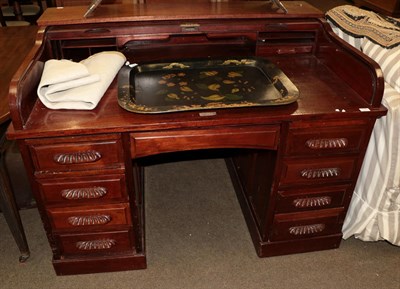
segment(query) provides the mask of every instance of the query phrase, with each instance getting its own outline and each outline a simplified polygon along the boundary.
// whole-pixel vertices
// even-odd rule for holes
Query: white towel
[[[39,98],[46,107],[52,109],[65,109],[90,110],[95,108],[120,69],[126,60],[125,56],[121,53],[115,51],[99,52],[78,63],[67,60],[48,60],[45,64],[40,83],[37,90]]]

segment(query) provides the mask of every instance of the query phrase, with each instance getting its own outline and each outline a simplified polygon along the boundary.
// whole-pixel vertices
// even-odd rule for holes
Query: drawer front
[[[273,241],[297,239],[302,239],[325,235],[337,234],[341,232],[342,224],[340,216],[341,210],[333,210],[330,212],[315,211],[313,215],[308,212],[293,214],[278,214],[275,216],[270,239]]]
[[[345,196],[351,194],[347,186],[336,186],[338,187],[321,188],[315,189],[311,188],[279,191],[278,194],[277,203],[275,209],[275,213],[280,213],[299,212],[303,211],[324,209],[344,206]]]
[[[294,184],[323,184],[328,182],[345,181],[350,181],[354,175],[357,158],[355,157],[338,157],[336,158],[331,158],[287,159],[283,160],[283,170],[281,180],[281,185]]]
[[[58,241],[60,245],[61,255],[67,256],[70,255],[104,255],[112,253],[125,253],[134,251],[134,239],[131,232],[127,230],[123,231],[108,232],[85,234],[64,234],[57,236]]]
[[[124,162],[122,145],[120,139],[107,139],[92,141],[82,141],[78,140],[74,142],[58,143],[55,139],[53,143],[30,143],[29,145],[34,164],[36,171],[51,171],[64,172],[74,170],[87,170],[94,169],[119,168],[123,167]]]
[[[135,133],[131,133],[131,152],[133,157],[140,157],[154,154],[186,150],[217,148],[246,148],[269,149],[276,149],[279,141],[279,126],[257,126],[255,127],[234,127],[210,129],[187,130],[183,130],[159,132]]]
[[[311,53],[313,49],[313,43],[310,42],[309,44],[300,44],[296,43],[292,44],[288,44],[284,46],[282,44],[280,45],[257,45],[257,56],[281,55],[284,54],[296,54],[307,53]]]
[[[288,142],[286,150],[286,155],[308,155],[331,154],[347,152],[358,152],[367,140],[366,138],[368,130],[366,126],[336,127],[338,126],[331,127],[326,127],[306,128],[294,129],[290,129],[288,135]]]
[[[72,178],[66,179],[49,179],[37,180],[41,192],[42,198],[46,204],[51,204],[62,203],[65,205],[70,205],[86,203],[96,203],[108,201],[127,201],[127,196],[125,180],[125,175],[106,175],[105,176],[97,175],[93,177]]]
[[[91,206],[68,207],[56,208],[47,208],[47,211],[52,222],[52,225],[55,230],[76,230],[105,229],[113,226],[124,225],[131,225],[131,219],[129,209],[129,204],[125,203],[120,204]]]

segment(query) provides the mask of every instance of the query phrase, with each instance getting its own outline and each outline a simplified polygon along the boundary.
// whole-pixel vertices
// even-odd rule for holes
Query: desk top
[[[187,6],[187,1],[177,0],[172,0],[174,1],[138,4],[100,5],[95,11],[92,17],[83,18],[88,6],[75,6],[60,8],[50,8],[46,10],[38,21],[39,26],[94,23],[115,22],[150,21],[214,19],[279,18],[283,17],[288,18],[296,18],[301,17],[308,18],[323,17],[323,13],[318,9],[303,1],[282,1],[289,12],[286,14],[276,6],[268,1],[243,1],[198,3],[198,2],[191,3]]]
[[[0,64],[1,62],[0,71],[0,124],[9,119],[8,93],[9,89],[9,85],[12,77],[19,67],[23,60],[34,44],[34,40],[38,29],[36,26],[28,26],[24,27],[0,27]]]
[[[32,135],[44,137],[49,136],[61,136],[69,134],[96,133],[113,133],[118,132],[185,128],[196,127],[205,127],[209,125],[224,125],[235,124],[239,125],[259,124],[267,122],[292,121],[296,119],[304,119],[312,115],[322,120],[340,117],[360,117],[364,113],[359,110],[366,105],[358,94],[333,73],[314,56],[287,56],[283,57],[270,57],[271,62],[277,63],[299,89],[301,93],[297,102],[287,105],[268,107],[261,107],[213,110],[216,115],[208,116],[203,116],[197,111],[193,111],[158,114],[141,114],[129,112],[121,108],[117,102],[117,79],[112,83],[96,109],[90,111],[70,110],[50,110],[45,108],[41,102],[37,101],[23,130],[17,132],[19,138]],[[370,107],[367,114],[371,115],[380,116],[386,112],[380,107]],[[10,130],[10,137],[14,134],[14,130]],[[301,71],[306,73],[297,73]]]
[[[17,93],[10,100],[14,127],[9,130],[9,138],[30,138],[148,131],[232,125],[245,125],[297,121],[312,119],[327,120],[347,118],[351,119],[383,116],[386,110],[380,105],[383,89],[383,81],[378,66],[336,37],[322,17],[323,13],[303,1],[292,1],[284,3],[289,12],[285,14],[265,1],[252,1],[217,3],[193,3],[189,7],[175,1],[170,3],[141,4],[100,6],[93,17],[83,18],[86,7],[66,7],[62,9],[48,8],[39,21],[40,26],[53,26],[40,31],[35,49],[37,56],[32,53],[33,61],[24,61],[25,78],[14,84]],[[94,47],[99,49],[97,39],[103,40],[103,32],[113,43],[113,49],[124,49],[126,43],[132,40],[150,39],[152,35],[160,36],[167,35],[192,35],[200,32],[218,36],[222,35],[235,36],[244,33],[252,47],[247,54],[266,58],[282,70],[300,91],[300,98],[294,103],[277,107],[230,109],[221,109],[212,116],[201,115],[197,112],[178,112],[171,114],[143,115],[126,111],[119,106],[117,100],[117,79],[112,83],[95,109],[90,111],[52,110],[45,108],[37,98],[36,90],[45,60],[56,57],[53,53],[61,42],[68,50],[68,40],[85,40],[77,45],[70,43],[72,48],[85,48],[89,40],[94,41]],[[182,31],[182,24],[198,19],[201,26],[198,31]],[[161,53],[166,58],[166,52],[161,45],[155,53]],[[55,49],[38,49],[45,43]],[[195,42],[189,37],[185,43],[194,46]],[[214,53],[215,47],[210,45],[207,51]],[[176,48],[176,43],[169,45],[169,49]],[[137,54],[135,59],[139,59],[141,54]],[[176,52],[171,50],[170,56]]]

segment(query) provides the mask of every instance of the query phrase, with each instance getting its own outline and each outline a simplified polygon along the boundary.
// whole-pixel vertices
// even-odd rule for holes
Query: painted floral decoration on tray
[[[250,93],[255,90],[255,86],[249,85],[249,81],[243,79],[243,71],[229,71],[223,74],[215,70],[207,70],[203,71],[199,71],[197,75],[190,75],[191,77],[184,72],[174,73],[168,73],[161,76],[159,81],[160,87],[159,94],[166,94],[166,101],[186,100],[190,101],[199,97],[207,101],[221,101],[225,99],[232,101],[243,100],[243,93]],[[165,86],[167,89],[163,89]]]

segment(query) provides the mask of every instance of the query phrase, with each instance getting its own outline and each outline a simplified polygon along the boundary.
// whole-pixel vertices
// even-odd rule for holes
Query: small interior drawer
[[[316,41],[316,34],[314,30],[316,27],[310,28],[313,30],[303,31],[296,31],[292,30],[290,31],[286,30],[286,31],[279,29],[276,31],[271,30],[267,32],[260,32],[258,36],[257,51],[257,55],[262,56],[274,54],[291,54],[310,53],[313,51]],[[273,29],[273,27],[268,27]]]
[[[281,213],[298,212],[312,210],[317,210],[331,208],[340,207],[344,206],[345,197],[351,194],[349,191],[348,186],[331,186],[329,187],[318,188],[296,189],[279,191],[278,194],[277,203],[275,209],[275,213]]]
[[[219,148],[244,148],[267,149],[277,149],[279,138],[279,126],[269,126],[246,126],[222,128],[187,130],[180,130],[157,132],[131,133],[131,153],[133,157],[141,157],[155,154],[187,150]]]
[[[296,239],[303,239],[318,236],[336,234],[341,232],[342,225],[341,218],[342,209],[333,209],[329,210],[299,213],[285,214],[279,214],[275,215],[272,231],[270,238],[273,241]]]
[[[128,203],[122,203],[120,204],[102,205],[90,206],[68,207],[61,207],[47,208],[47,211],[52,223],[53,228],[56,230],[77,230],[100,229],[105,229],[113,226],[124,225],[130,225],[131,223],[130,209]]]
[[[313,45],[311,44],[305,44],[301,45],[297,44],[288,44],[284,45],[258,45],[257,48],[257,56],[262,56],[292,54],[300,54],[311,53],[313,49]]]
[[[290,159],[284,159],[283,164],[283,169],[281,179],[281,185],[294,184],[324,184],[329,182],[350,181],[354,175],[357,159],[357,157],[330,157],[328,158],[312,158]]]
[[[134,251],[134,239],[131,232],[127,230],[121,231],[107,232],[83,234],[64,234],[55,236],[60,244],[61,255],[67,256],[80,255],[103,255],[113,253],[113,254],[120,253],[125,253],[130,251]]]
[[[123,152],[121,140],[113,136],[110,137],[81,139],[60,138],[62,139],[53,139],[45,141],[37,141],[33,140],[28,142],[36,171],[56,171],[61,172],[75,170],[84,170],[108,168],[116,168],[123,167]]]
[[[65,205],[75,205],[85,203],[96,203],[110,201],[125,201],[127,198],[125,179],[125,175],[121,174],[115,175],[97,175],[89,177],[84,177],[64,179],[64,178],[41,179],[37,180],[44,202],[48,204],[53,204],[62,203]]]

